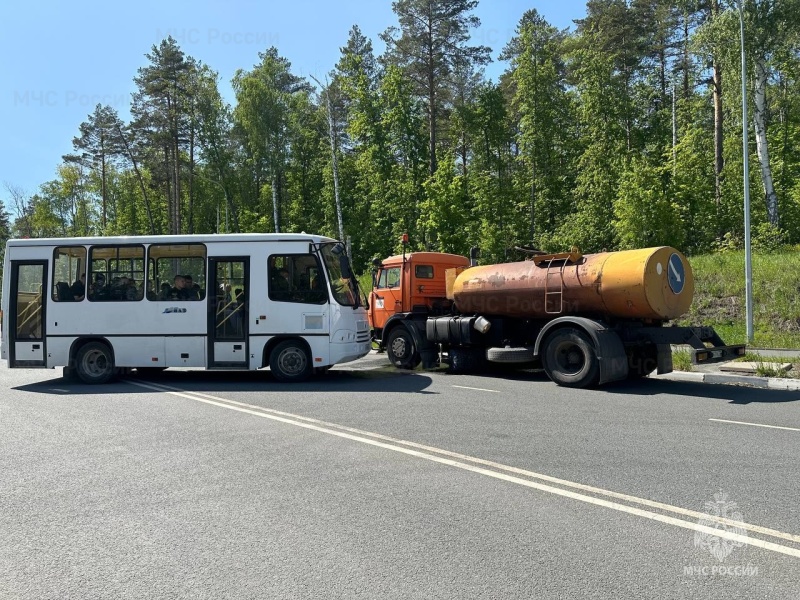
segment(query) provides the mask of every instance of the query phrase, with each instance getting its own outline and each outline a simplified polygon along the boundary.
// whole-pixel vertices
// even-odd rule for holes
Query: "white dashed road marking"
[[[800,428],[796,428],[761,424],[729,420],[710,418],[709,421],[731,424],[743,425],[757,427],[791,431],[800,432]]]

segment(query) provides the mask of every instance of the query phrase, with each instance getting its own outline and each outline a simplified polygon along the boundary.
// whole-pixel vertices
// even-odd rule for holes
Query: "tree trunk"
[[[689,19],[687,15],[684,15],[683,24],[683,63],[682,67],[683,73],[683,98],[688,99],[690,94],[689,73],[690,58],[689,43],[690,36],[689,35]]]
[[[714,161],[715,183],[715,201],[718,211],[720,207],[722,199],[722,173],[724,166],[723,143],[724,138],[723,127],[722,67],[719,60],[718,56],[715,54],[712,60],[712,67],[713,71],[712,76],[714,116],[714,139],[715,157]],[[711,10],[712,14],[712,18],[718,18],[720,10],[719,0],[713,0]]]
[[[532,244],[535,240],[536,228],[536,224],[535,220],[536,214],[535,208],[536,204],[537,186],[537,172],[535,159],[533,159],[531,167],[530,214],[530,239]]]
[[[168,209],[167,213],[168,223],[168,234],[176,234],[175,225],[175,220],[174,216],[175,212],[175,206],[174,197],[172,189],[173,185],[173,173],[171,157],[171,143],[166,145],[163,147],[164,157],[164,163],[166,168],[165,185],[166,196],[168,203]]]
[[[194,139],[195,135],[194,126],[192,125],[190,136],[189,149],[189,157],[188,200],[188,234],[194,234],[194,168],[195,164],[194,155]]]
[[[102,220],[101,218],[103,233],[105,235],[107,220],[107,195],[106,172],[106,158],[104,150],[101,159],[101,185],[102,207]]]
[[[278,188],[277,178],[277,174],[273,172],[271,179],[271,189],[272,195],[273,211],[274,225],[275,233],[280,233],[279,216]]]
[[[714,161],[715,181],[715,201],[718,208],[721,204],[722,192],[722,173],[724,166],[723,143],[724,139],[723,134],[723,114],[722,81],[722,68],[718,60],[714,59],[712,80],[713,86],[714,124],[714,139],[715,157]]]
[[[755,66],[754,112],[753,116],[755,131],[757,152],[759,160],[766,203],[768,220],[773,226],[778,226],[779,222],[778,199],[774,187],[770,164],[766,132],[766,89],[769,75],[766,62],[762,56],[754,60]]]
[[[433,175],[437,170],[436,147],[436,93],[434,73],[435,68],[433,40],[432,22],[429,22],[428,55],[428,74],[427,72],[428,86],[429,116],[429,127],[430,131],[429,138],[429,143],[430,175]]]
[[[340,240],[344,241],[345,237],[343,223],[343,215],[339,192],[338,166],[333,109],[329,94],[329,86],[325,93],[327,105],[330,145],[331,147],[335,202]]]
[[[125,136],[120,128],[117,130],[119,137],[122,141],[128,156],[131,161],[133,168],[138,180],[145,204],[147,214],[150,227],[150,231],[151,235],[155,235],[156,231],[150,204],[143,178],[137,163]]]
[[[175,196],[174,205],[174,225],[176,234],[182,234],[181,211],[181,194],[180,171],[180,149],[178,136],[176,131],[173,141],[173,146],[172,150],[174,154],[173,173],[174,171],[174,192]]]

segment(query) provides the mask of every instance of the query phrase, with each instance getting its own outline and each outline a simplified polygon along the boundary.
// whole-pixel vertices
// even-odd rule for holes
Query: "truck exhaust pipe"
[[[476,246],[470,247],[470,266],[472,267],[477,266],[480,255],[480,249]]]

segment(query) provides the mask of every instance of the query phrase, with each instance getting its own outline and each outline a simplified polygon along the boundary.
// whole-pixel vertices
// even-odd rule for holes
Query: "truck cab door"
[[[375,287],[370,299],[370,308],[372,319],[372,328],[377,329],[382,329],[388,319],[393,315],[399,312],[403,312],[402,299],[401,266],[380,269],[377,274]]]

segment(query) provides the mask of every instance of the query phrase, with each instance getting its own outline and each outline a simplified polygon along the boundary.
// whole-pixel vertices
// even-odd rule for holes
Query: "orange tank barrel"
[[[584,255],[573,262],[564,258],[551,261],[544,257],[529,261],[472,267],[461,272],[452,284],[452,295],[459,312],[522,318],[552,318],[559,315],[608,315],[620,318],[667,320],[682,316],[690,307],[694,291],[692,270],[684,255],[670,246]]]

